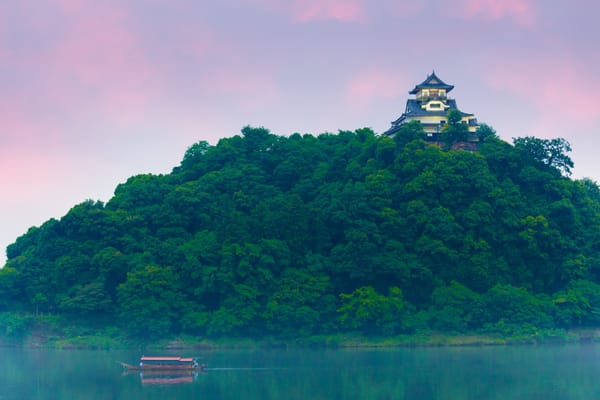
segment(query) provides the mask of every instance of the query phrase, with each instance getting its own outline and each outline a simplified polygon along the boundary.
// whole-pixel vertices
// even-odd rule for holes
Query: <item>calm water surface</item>
[[[185,356],[200,355],[210,366],[209,371],[196,375],[141,376],[137,374],[124,375],[118,361],[134,363],[140,354],[129,352],[77,351],[0,349],[0,400],[20,399],[208,399],[245,399],[249,400],[282,399],[400,399],[423,400],[443,399],[480,400],[490,399],[533,400],[600,399],[600,345],[569,345],[565,346],[538,346],[361,350],[326,350],[214,351],[197,354],[182,352]]]

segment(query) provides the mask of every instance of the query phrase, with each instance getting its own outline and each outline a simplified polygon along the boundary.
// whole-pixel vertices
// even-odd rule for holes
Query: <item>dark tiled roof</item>
[[[433,71],[432,74],[427,77],[422,83],[417,85],[413,90],[408,93],[411,94],[416,94],[419,90],[427,88],[431,88],[444,89],[449,93],[455,86],[447,84],[437,77]]]
[[[444,110],[434,111],[428,111],[422,108],[421,109],[422,102],[414,99],[407,100],[405,111],[399,119],[403,117],[435,116],[447,116],[448,109]],[[455,99],[450,99],[445,103],[452,109],[458,109]],[[473,114],[466,113],[459,110],[459,111],[463,117],[468,116],[472,116]]]
[[[427,116],[433,116],[446,117],[448,110],[430,111],[421,108],[422,102],[415,99],[408,99],[406,105],[405,112],[397,119],[391,122],[392,126],[383,134],[391,135],[397,131],[407,118],[415,118]],[[452,109],[458,109],[455,99],[447,99],[446,104]],[[469,119],[469,125],[473,126],[477,125],[477,119]],[[472,114],[463,112],[459,110],[459,111],[463,117],[469,117],[474,115]]]
[[[395,125],[393,124],[388,130],[383,133],[383,134],[388,136],[392,135],[398,131],[400,127],[401,126]]]

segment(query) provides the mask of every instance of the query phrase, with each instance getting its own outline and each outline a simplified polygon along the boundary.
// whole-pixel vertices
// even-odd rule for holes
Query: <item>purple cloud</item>
[[[466,19],[480,18],[487,20],[499,20],[504,18],[508,18],[523,26],[532,26],[535,20],[535,9],[534,4],[535,0],[462,0],[458,3],[462,5],[462,14]]]

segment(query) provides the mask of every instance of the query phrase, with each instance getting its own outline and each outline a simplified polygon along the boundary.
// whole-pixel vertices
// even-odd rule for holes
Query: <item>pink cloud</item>
[[[156,46],[144,39],[132,11],[120,3],[85,0],[50,0],[53,11],[46,20],[27,18],[31,4],[25,1],[18,11],[25,17],[21,23],[38,41],[39,45],[32,52],[28,47],[3,50],[0,36],[0,56],[4,51],[17,52],[10,57],[0,59],[0,67],[21,72],[18,76],[26,77],[28,83],[6,88],[0,99],[0,123],[4,127],[0,143],[35,142],[53,146],[64,145],[73,148],[80,145],[88,127],[92,130],[100,126],[105,126],[111,129],[150,123],[156,110],[163,110],[182,100],[194,102],[196,96],[221,96],[242,106],[251,108],[262,102],[270,102],[277,98],[278,91],[273,72],[263,66],[252,65],[252,55],[237,43],[223,41],[201,23],[169,26],[167,38]],[[182,75],[182,66],[187,77],[184,82]],[[55,29],[48,32],[48,25],[54,25]],[[237,70],[244,64],[244,73]],[[0,32],[10,28],[0,26]]]
[[[290,10],[295,21],[300,23],[318,20],[335,20],[341,22],[356,22],[362,20],[364,16],[362,4],[356,0],[327,0],[305,1],[299,0],[293,2]]]
[[[23,198],[33,198],[39,194],[38,200],[44,198],[43,193],[53,192],[53,182],[68,173],[68,169],[63,165],[59,164],[61,159],[47,151],[35,151],[32,149],[20,149],[17,153],[14,148],[9,151],[2,151],[0,159],[0,185],[18,194],[18,196],[5,196],[3,202],[14,200],[16,207]]]
[[[109,5],[91,0],[55,0],[61,2],[67,25],[67,32],[62,40],[42,56],[44,64],[50,65],[48,88],[63,104],[82,94],[89,93],[96,102],[94,110],[111,117],[111,122],[126,123],[146,119],[149,112],[157,107],[164,107],[164,98],[178,98],[190,96],[190,92],[230,96],[241,104],[254,105],[258,99],[269,101],[277,96],[277,89],[271,72],[263,66],[259,68],[251,65],[253,56],[237,43],[225,41],[218,37],[202,23],[175,25],[169,27],[167,38],[154,49],[151,43],[145,42],[133,28],[136,22],[130,11],[120,3]],[[190,68],[188,78],[183,82],[179,76],[184,65]],[[214,59],[220,60],[219,65],[213,65]],[[244,65],[242,75],[237,67]],[[198,74],[193,71],[194,67],[198,68]]]
[[[148,100],[154,94],[153,78],[156,72],[153,66],[145,56],[140,41],[130,27],[129,16],[123,8],[90,1],[78,2],[62,0],[67,26],[67,35],[43,56],[50,67],[58,84],[75,85],[76,94],[95,94],[96,99],[105,112],[128,119],[142,113]],[[81,7],[81,3],[85,3],[86,7]]]
[[[516,23],[522,26],[531,26],[534,22],[535,18],[534,11],[533,0],[462,0],[462,15],[468,19],[481,18],[485,20],[499,20],[505,18],[513,19]]]
[[[201,61],[209,57],[215,57],[220,56],[222,52],[227,50],[225,44],[221,43],[214,33],[199,25],[200,26],[184,26],[180,27],[176,35],[176,39],[175,43],[172,43],[174,49],[182,55],[189,57],[196,61]]]
[[[363,4],[363,0],[246,0],[251,3],[257,3],[262,6],[275,11],[282,12],[289,15],[294,22],[301,23],[323,20],[331,20],[348,23],[355,22],[362,22],[365,18],[365,12]]]
[[[104,115],[108,115],[117,120],[128,121],[143,116],[149,100],[156,95],[156,68],[148,59],[143,49],[141,41],[132,28],[131,17],[125,8],[110,3],[87,0],[53,0],[39,11],[27,1],[22,4],[16,14],[23,16],[20,29],[26,29],[35,47],[26,46],[12,50],[11,56],[0,61],[8,69],[21,71],[20,76],[27,77],[27,85],[15,85],[13,94],[2,97],[20,100],[20,104],[39,117],[47,116],[51,119],[67,118],[72,119],[90,118],[88,114],[95,114],[97,119]],[[44,18],[37,14],[45,14]]]
[[[411,1],[409,2],[393,2],[387,5],[387,9],[395,15],[399,17],[409,18],[414,16],[422,12],[427,6],[422,2],[415,2]]]
[[[499,90],[508,90],[528,100],[540,110],[546,110],[550,113],[559,113],[575,119],[587,118],[600,115],[600,111],[597,106],[597,94],[600,90],[600,82],[596,80],[591,81],[586,78],[595,72],[564,57],[560,60],[555,58],[549,59],[545,57],[530,61],[506,61],[489,66],[486,73],[486,79],[489,85]]]
[[[392,99],[404,93],[409,86],[406,80],[402,79],[402,75],[397,71],[389,71],[376,67],[371,67],[360,72],[351,78],[347,86],[346,93],[346,100],[352,107],[362,109],[368,108],[371,102],[378,99]]]
[[[34,141],[37,127],[25,116],[23,107],[19,106],[13,102],[0,103],[0,123],[2,127],[2,133],[0,137],[0,148],[6,149],[7,147],[11,147],[15,144],[21,142],[30,142]]]
[[[233,98],[233,101],[245,108],[252,108],[261,104],[271,102],[277,99],[279,95],[277,85],[273,77],[267,71],[259,72],[248,69],[244,74],[240,74],[238,70],[232,69],[218,69],[220,70],[207,71],[199,83],[202,90],[210,92],[216,95],[224,95]]]

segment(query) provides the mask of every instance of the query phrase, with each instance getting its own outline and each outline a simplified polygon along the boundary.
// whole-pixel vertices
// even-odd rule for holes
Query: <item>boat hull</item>
[[[133,365],[121,362],[121,364],[125,370],[130,371],[163,371],[167,372],[172,371],[202,371],[206,369],[206,364],[180,364],[182,365],[174,364],[158,364],[142,363],[139,365]]]

